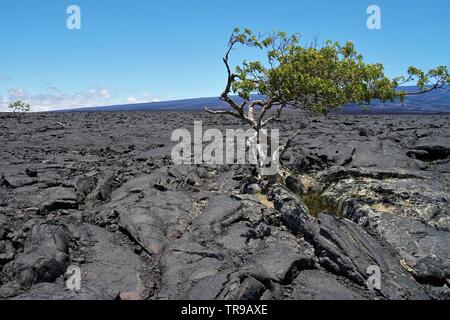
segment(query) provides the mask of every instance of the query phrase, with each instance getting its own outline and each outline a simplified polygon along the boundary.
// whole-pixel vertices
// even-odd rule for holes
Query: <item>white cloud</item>
[[[100,94],[102,97],[103,98],[107,99],[111,98],[110,94],[109,94],[108,90],[104,89],[103,88],[100,92]]]
[[[138,101],[138,99],[134,97],[128,97],[127,99],[127,103],[132,104],[137,103]]]
[[[159,102],[160,100],[158,99],[153,95],[149,93],[145,92],[142,92],[140,96],[136,97],[137,96],[129,96],[127,99],[127,103],[130,104],[134,104],[150,102]]]
[[[155,102],[159,102],[160,100],[158,99],[153,95],[149,93],[145,92],[144,93],[143,91],[142,96],[145,101],[145,102],[150,101]]]
[[[69,109],[85,107],[104,106],[132,103],[151,102],[158,101],[152,94],[145,92],[139,95],[126,98],[119,97],[108,90],[100,87],[94,87],[86,91],[72,94],[65,93],[53,86],[47,89],[48,93],[32,94],[28,93],[25,89],[21,88],[15,89],[11,89],[7,91],[7,97],[0,97],[0,112],[4,111],[8,111],[7,107],[12,101],[21,100],[31,104],[31,111],[44,111]]]

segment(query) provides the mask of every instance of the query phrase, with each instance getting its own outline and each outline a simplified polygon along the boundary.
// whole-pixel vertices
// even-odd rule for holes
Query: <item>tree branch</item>
[[[418,95],[428,93],[436,89],[439,89],[444,88],[445,84],[445,82],[438,81],[437,83],[436,83],[431,87],[426,90],[414,92],[406,92],[405,95],[406,96]]]
[[[283,110],[283,109],[288,105],[284,103],[280,105],[279,106],[277,109],[276,114],[268,118],[260,123],[260,128],[264,128],[267,124],[280,118]],[[265,111],[267,112],[270,108],[269,108]]]
[[[230,53],[234,46],[237,42],[237,40],[233,40],[232,36],[230,39],[229,46],[224,58],[223,57],[223,61],[226,67],[227,73],[227,84],[224,91],[223,92],[220,97],[221,100],[226,102],[234,109],[240,113],[241,113],[242,109],[241,108],[234,100],[229,97],[229,93],[231,92],[232,86],[237,77],[237,75],[233,74],[231,70],[231,68],[229,64],[229,57]]]

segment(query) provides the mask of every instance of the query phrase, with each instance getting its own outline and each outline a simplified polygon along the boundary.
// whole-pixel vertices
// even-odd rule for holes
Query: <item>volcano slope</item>
[[[0,115],[0,299],[366,299],[450,299],[450,116],[412,115],[380,116],[343,116],[316,117],[289,113],[278,127],[285,139],[304,122],[308,125],[297,141],[283,157],[291,172],[283,182],[257,186],[249,178],[251,169],[245,166],[173,165],[170,155],[175,142],[170,141],[172,130],[179,128],[192,128],[194,121],[202,121],[205,128],[239,128],[239,122],[202,113],[57,113],[24,115],[20,122],[11,114]],[[81,268],[81,289],[68,291],[65,282],[70,276],[66,272],[69,266]],[[380,271],[380,283],[373,288],[372,273],[374,267]]]

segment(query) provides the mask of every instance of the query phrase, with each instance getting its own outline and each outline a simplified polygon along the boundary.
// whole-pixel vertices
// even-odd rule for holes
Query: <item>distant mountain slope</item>
[[[376,114],[410,113],[425,114],[432,114],[450,113],[450,91],[446,90],[436,90],[426,94],[408,97],[404,103],[388,103],[375,102],[368,108],[367,113]],[[206,106],[211,109],[219,109],[228,108],[227,104],[221,101],[216,97],[202,98],[169,101],[133,104],[111,106],[83,108],[67,110],[61,110],[64,112],[85,112],[108,111],[201,111]],[[342,109],[341,113],[348,114],[362,113],[360,107],[353,105],[347,105]],[[414,90],[414,87],[403,87],[402,90]]]

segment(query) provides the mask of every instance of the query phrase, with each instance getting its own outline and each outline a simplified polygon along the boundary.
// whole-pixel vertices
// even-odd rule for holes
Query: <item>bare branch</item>
[[[279,105],[275,114],[260,123],[260,128],[264,128],[267,124],[273,121],[280,119],[281,115],[281,114],[283,110],[287,105],[288,104],[283,104]],[[268,111],[270,109],[269,107]]]
[[[227,83],[225,89],[221,95],[220,98],[221,100],[226,102],[234,109],[240,113],[241,113],[241,108],[234,100],[229,97],[230,91],[231,93],[232,86],[237,77],[237,75],[233,74],[231,70],[231,68],[229,64],[229,56],[231,51],[235,45],[238,41],[231,36],[230,38],[229,45],[228,49],[223,60],[224,63],[226,67],[227,73]]]
[[[269,100],[265,101],[265,102],[261,111],[258,117],[257,122],[258,124],[262,129],[263,125],[262,127],[263,120],[267,112],[271,109],[275,102],[275,98],[270,98]],[[268,122],[264,123],[267,124],[267,123]]]
[[[272,116],[268,118],[260,124],[260,127],[263,128],[269,123],[277,119],[277,117],[276,116]]]

